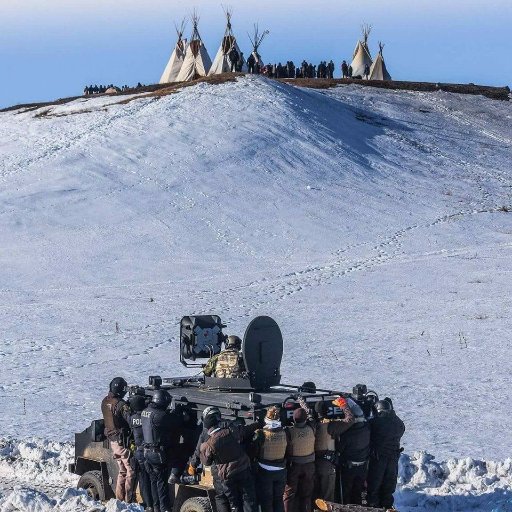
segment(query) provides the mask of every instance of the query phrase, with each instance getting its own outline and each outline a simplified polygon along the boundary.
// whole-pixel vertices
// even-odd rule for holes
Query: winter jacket
[[[225,481],[238,474],[250,468],[250,460],[241,443],[248,438],[251,438],[254,433],[259,427],[258,422],[247,426],[231,425],[225,429],[220,426],[212,428],[208,431],[209,438],[201,445],[200,452],[200,459],[203,465],[208,466],[215,464],[218,472],[219,478]]]
[[[130,411],[128,405],[124,400],[110,392],[102,401],[101,408],[104,420],[105,430],[106,437],[111,441],[117,442],[121,444],[123,443],[123,438],[128,434],[129,430],[128,420]]]
[[[392,410],[390,415],[378,416],[371,421],[371,451],[374,456],[378,457],[382,456],[387,457],[395,455],[398,456],[400,452],[400,442],[405,430],[405,426],[402,420],[396,414]]]
[[[342,465],[347,463],[354,462],[358,463],[367,461],[369,459],[370,445],[370,427],[366,421],[355,423],[353,426],[340,436],[338,444],[338,451],[340,458],[340,462]]]

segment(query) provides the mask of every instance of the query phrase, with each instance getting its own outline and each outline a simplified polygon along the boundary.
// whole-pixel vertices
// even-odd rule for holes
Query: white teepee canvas
[[[365,24],[362,29],[363,33],[363,40],[358,41],[354,51],[353,58],[351,65],[352,69],[352,76],[354,77],[359,76],[364,77],[365,66],[372,67],[372,60],[368,46],[368,38],[370,34],[371,30],[371,26]]]
[[[189,44],[187,47],[184,60],[179,73],[176,79],[177,82],[191,81],[199,77],[203,77],[207,75],[211,67],[211,60],[198,32],[198,24],[199,18],[195,12],[192,17],[193,29],[191,39]]]
[[[370,71],[369,80],[393,80],[387,70],[383,56],[383,51],[384,45],[379,41],[379,52],[376,58],[371,67]]]
[[[247,69],[245,61],[238,45],[232,29],[231,21],[232,13],[229,9],[225,9],[225,11],[227,22],[226,30],[219,49],[211,67],[208,75],[220,74],[232,71],[232,65],[229,55],[234,46],[238,54],[243,59],[242,66],[238,63],[237,68],[244,72],[248,70]]]
[[[176,82],[180,71],[184,61],[187,47],[187,40],[183,38],[186,23],[184,19],[179,28],[176,24],[176,30],[178,37],[176,44],[166,67],[160,79],[160,84]]]

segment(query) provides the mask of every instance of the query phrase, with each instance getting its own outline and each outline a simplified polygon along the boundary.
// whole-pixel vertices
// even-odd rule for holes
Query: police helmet
[[[378,401],[377,401],[374,407],[375,407],[376,414],[380,416],[389,415],[393,410],[391,403],[387,400],[380,400]]]
[[[126,394],[127,390],[127,383],[124,378],[120,377],[115,377],[110,383],[110,384],[109,388],[112,393],[117,396],[122,397]]]
[[[225,344],[226,348],[229,349],[234,348],[241,349],[242,344],[242,340],[237,336],[233,335],[229,335],[231,336],[228,336],[226,341]]]
[[[157,408],[164,409],[172,402],[172,397],[166,390],[160,389],[155,391],[152,397],[151,401]]]
[[[138,394],[132,396],[129,400],[129,404],[131,409],[136,412],[139,412],[145,409],[146,405],[145,397]]]
[[[216,417],[216,418],[219,422],[221,418],[221,413],[218,407],[212,406],[208,406],[210,407],[206,407],[202,413],[202,420],[204,424],[206,418],[209,417]]]

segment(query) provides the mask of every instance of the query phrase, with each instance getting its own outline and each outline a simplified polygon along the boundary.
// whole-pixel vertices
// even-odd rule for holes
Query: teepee
[[[160,79],[160,84],[168,83],[177,81],[177,78],[183,64],[187,46],[187,40],[182,38],[186,24],[186,20],[184,19],[179,27],[175,24],[178,39],[167,65]]]
[[[176,79],[177,82],[191,81],[199,77],[207,76],[211,66],[211,60],[198,32],[198,26],[199,18],[195,11],[192,16],[193,29],[191,38],[186,50],[185,57],[179,73]]]
[[[229,7],[224,9],[227,21],[226,30],[219,49],[208,74],[210,75],[226,73],[231,71],[231,62],[229,56],[229,54],[234,47],[243,60],[242,67],[239,62],[237,68],[242,68],[242,71],[247,71],[244,69],[245,61],[242,55],[233,32],[231,23],[232,11]]]
[[[371,32],[371,25],[363,25],[362,30],[363,40],[359,40],[355,48],[351,65],[352,69],[352,76],[355,77],[359,76],[363,77],[364,75],[365,66],[368,65],[369,69],[372,65],[372,60],[368,46],[368,38]]]
[[[383,56],[383,51],[384,45],[379,41],[379,52],[376,58],[371,67],[370,71],[369,80],[393,80],[387,70]]]
[[[250,40],[253,48],[252,55],[254,56],[256,65],[262,68],[264,64],[259,53],[259,49],[262,43],[266,36],[270,33],[269,30],[265,30],[260,34],[257,22],[254,26],[253,36],[247,34]]]

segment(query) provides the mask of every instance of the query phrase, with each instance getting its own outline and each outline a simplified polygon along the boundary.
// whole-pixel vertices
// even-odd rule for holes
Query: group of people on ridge
[[[171,395],[164,389],[154,391],[149,405],[144,394],[134,394],[127,403],[124,399],[127,389],[126,381],[118,376],[110,384],[110,391],[101,403],[106,433],[119,468],[115,492],[118,499],[129,502],[134,501],[134,488],[138,480],[144,506],[150,512],[171,512],[173,502],[167,483],[178,483],[184,474],[193,477],[207,467],[211,467],[217,512],[257,512],[259,507],[262,512],[311,512],[314,500],[334,501],[338,476],[343,504],[362,504],[365,490],[367,506],[392,508],[397,479],[400,442],[405,430],[403,422],[396,414],[389,397],[378,402],[367,412],[354,399],[340,396],[331,402],[320,397],[312,407],[299,394],[291,423],[288,419],[286,408],[275,405],[261,411],[255,422],[247,425],[241,420],[224,420],[218,407],[210,406],[203,410],[199,426],[192,412],[173,403]],[[241,378],[246,370],[240,353],[241,339],[230,335],[226,341],[226,349],[212,358],[204,369],[205,375],[221,378]]]

